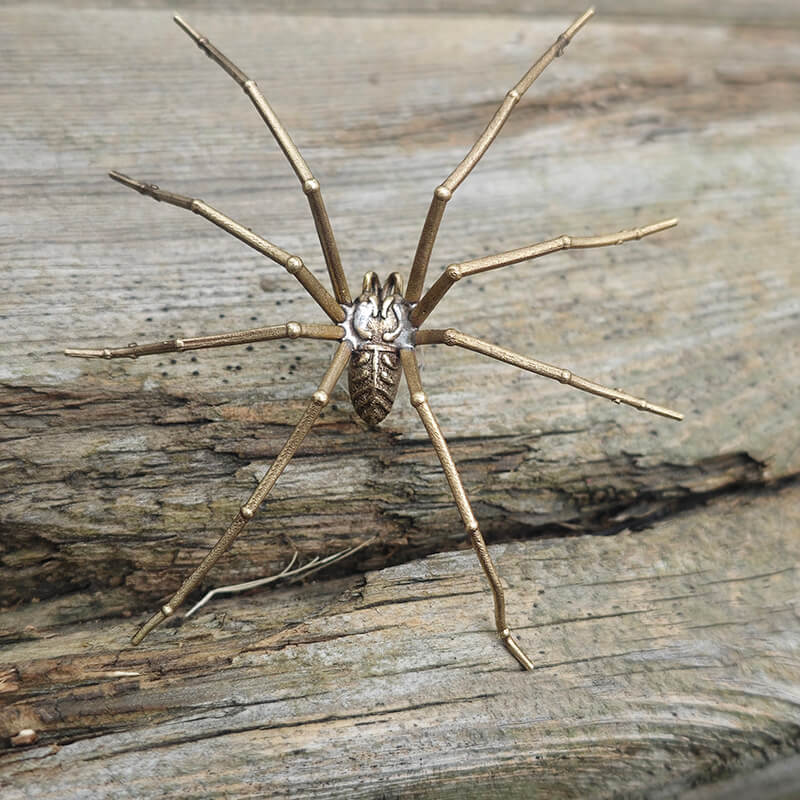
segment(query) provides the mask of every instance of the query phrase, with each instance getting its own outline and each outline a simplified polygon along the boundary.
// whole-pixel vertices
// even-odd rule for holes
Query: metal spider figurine
[[[375,426],[389,413],[404,372],[412,406],[416,409],[440,461],[460,515],[493,593],[495,626],[504,645],[525,670],[534,666],[514,637],[507,622],[503,590],[450,451],[422,386],[415,349],[425,345],[444,344],[465,348],[611,400],[680,421],[682,414],[577,376],[569,370],[534,360],[452,329],[440,330],[421,329],[426,318],[459,279],[561,250],[616,245],[676,226],[676,218],[607,235],[584,237],[563,236],[504,253],[453,264],[423,293],[431,253],[447,203],[496,137],[516,104],[550,62],[560,54],[595,11],[591,7],[565,30],[507,94],[483,133],[457,167],[434,191],[405,289],[400,275],[393,271],[383,285],[374,271],[364,275],[360,294],[353,301],[318,182],[256,83],[203,36],[176,15],[175,22],[238,83],[258,111],[295,171],[310,206],[333,289],[332,296],[299,259],[200,200],[176,194],[111,171],[110,177],[140,193],[189,210],[205,218],[287,269],[302,285],[332,321],[327,324],[285,323],[276,326],[109,349],[69,349],[65,355],[110,359],[236,345],[260,341],[301,337],[338,342],[336,352],[305,412],[267,472],[213,548],[169,600],[132,637],[135,645],[181,605],[235,540],[264,501],[326,404],[341,374],[347,367],[350,396],[358,416]]]

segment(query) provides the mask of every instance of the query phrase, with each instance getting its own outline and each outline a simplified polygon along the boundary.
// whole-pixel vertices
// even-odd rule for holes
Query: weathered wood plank
[[[518,672],[491,631],[489,596],[470,553],[446,553],[357,578],[219,602],[181,629],[160,630],[135,651],[127,647],[128,626],[120,621],[61,622],[65,601],[50,601],[27,613],[42,614],[4,654],[11,667],[3,688],[8,702],[0,717],[0,736],[26,726],[40,731],[40,745],[6,755],[0,770],[4,798],[238,796],[361,798],[373,797],[558,798],[629,796],[665,797],[795,751],[798,743],[800,645],[795,608],[798,586],[796,538],[786,536],[800,526],[800,489],[725,498],[708,508],[684,513],[644,533],[548,539],[494,546],[493,552],[508,582],[513,622],[538,662],[534,673]]]
[[[426,352],[425,381],[488,535],[497,540],[554,528],[609,530],[619,519],[642,520],[708,493],[797,472],[798,273],[786,244],[797,233],[796,198],[800,48],[790,31],[680,27],[665,38],[659,25],[611,25],[599,18],[526,96],[491,152],[450,205],[435,256],[436,263],[505,249],[559,233],[602,231],[682,213],[678,231],[605,253],[567,253],[458,286],[432,318],[685,410],[682,425],[652,419],[462,352]],[[318,250],[307,209],[284,160],[232,82],[197,53],[163,13],[16,9],[1,35],[13,72],[4,74],[3,200],[7,209],[1,374],[4,409],[2,598],[8,601],[125,581],[139,607],[168,592],[219,533],[284,439],[329,356],[329,345],[305,342],[254,349],[108,364],[64,360],[60,346],[150,339],[315,316],[294,282],[200,219],[122,191],[102,174],[113,166],[204,197],[314,262]],[[204,14],[195,21],[258,76],[321,178],[352,280],[369,267],[384,272],[408,264],[432,187],[464,153],[505,89],[561,27],[552,20],[485,20],[478,30],[468,19],[401,17],[388,30],[380,19]],[[404,398],[381,430],[368,433],[356,422],[342,387],[261,517],[216,572],[216,581],[254,577],[282,565],[296,547],[307,556],[346,547],[357,536],[379,533],[382,541],[359,564],[374,566],[460,543],[461,535],[433,454]],[[330,49],[332,35],[360,46]],[[491,385],[496,392],[478,396],[475,385]]]
[[[567,233],[605,232],[678,214],[682,225],[670,234],[606,252],[565,253],[458,285],[432,319],[686,411],[678,427],[448,348],[426,350],[424,378],[488,539],[516,543],[496,548],[511,591],[512,616],[545,663],[528,684],[489,634],[488,607],[471,554],[447,555],[367,576],[362,602],[347,577],[262,598],[227,601],[193,623],[116,657],[141,612],[174,588],[219,533],[282,443],[330,356],[329,346],[307,342],[111,364],[66,361],[60,347],[138,341],[318,317],[290,278],[194,216],[125,193],[102,175],[110,167],[204,198],[323,269],[308,209],[284,160],[235,86],[187,42],[159,2],[100,10],[80,4],[6,6],[2,13],[0,240],[0,598],[6,659],[3,736],[31,724],[62,751],[12,752],[0,773],[18,791],[146,793],[163,775],[172,794],[246,794],[253,785],[345,794],[363,772],[363,797],[390,788],[400,796],[498,795],[587,794],[599,774],[613,791],[665,796],[796,750],[797,662],[789,598],[796,597],[796,490],[776,491],[798,473],[799,280],[791,242],[798,238],[800,61],[795,3],[641,7],[614,0],[536,84],[448,209],[433,267]],[[431,1],[390,17],[367,1],[285,11],[199,4],[190,18],[258,78],[321,180],[350,277],[407,268],[433,187],[466,151],[506,90],[567,21],[563,15],[528,16],[525,2],[501,4],[491,16],[478,1],[455,8]],[[210,578],[209,585],[274,572],[298,549],[305,557],[335,551],[376,533],[380,542],[341,568],[340,576],[463,545],[463,534],[433,453],[404,397],[379,431],[364,431],[341,386],[268,508]],[[634,537],[623,533],[706,502],[713,503]],[[135,776],[137,742],[160,771]],[[218,782],[198,787],[197,768],[219,764]],[[524,599],[529,581],[546,589],[535,610]],[[342,769],[356,745],[367,754],[354,771]],[[609,583],[630,570],[649,584],[620,585]],[[580,532],[619,533],[611,538],[552,538]]]
[[[560,0],[454,0],[407,0],[401,4],[377,0],[305,0],[301,3],[291,0],[270,0],[259,6],[284,15],[296,15],[310,18],[310,26],[316,25],[320,16],[341,15],[419,16],[426,15],[491,15],[522,15],[529,19],[539,19],[545,16],[556,16],[560,18],[569,13],[577,15],[591,3],[577,3],[567,6]],[[800,14],[797,5],[789,0],[730,0],[723,4],[707,0],[670,0],[666,2],[648,2],[644,0],[605,0],[596,6],[605,19],[618,19],[623,22],[634,21],[653,21],[687,23],[774,25],[799,24]],[[160,10],[174,14],[174,5],[168,0],[137,0],[135,6],[140,9]],[[258,15],[258,6],[248,0],[227,0],[227,11]],[[212,12],[219,9],[213,0],[193,0],[192,12]],[[70,8],[97,8],[91,0],[70,0]],[[104,7],[129,9],[132,4],[109,1]],[[48,3],[37,0],[37,4],[47,7]]]

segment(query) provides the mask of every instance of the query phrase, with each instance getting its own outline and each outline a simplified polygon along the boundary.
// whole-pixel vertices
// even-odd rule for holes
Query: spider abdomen
[[[397,394],[401,373],[399,356],[396,349],[378,344],[367,345],[351,354],[348,372],[349,393],[355,409],[359,416],[370,425],[377,425],[388,415]]]

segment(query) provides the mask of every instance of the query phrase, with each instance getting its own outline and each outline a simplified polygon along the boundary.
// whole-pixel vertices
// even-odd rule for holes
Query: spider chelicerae
[[[502,586],[443,434],[424,392],[415,351],[419,346],[441,344],[462,347],[611,400],[677,420],[682,414],[577,376],[569,370],[528,358],[455,330],[422,329],[426,319],[459,279],[570,248],[588,248],[620,244],[676,226],[677,218],[611,234],[585,237],[563,236],[499,254],[449,265],[425,293],[425,278],[436,236],[448,201],[494,140],[516,104],[550,62],[560,54],[595,11],[591,7],[565,30],[507,94],[491,120],[463,160],[434,191],[405,289],[400,274],[393,271],[383,283],[373,271],[364,275],[359,296],[352,298],[319,184],[281,122],[253,80],[178,15],[174,20],[196,44],[237,82],[254,105],[291,164],[308,199],[332,286],[332,295],[305,266],[302,260],[263,238],[201,200],[173,193],[113,171],[111,178],[153,199],[184,208],[205,218],[285,268],[300,283],[332,321],[323,325],[296,322],[226,333],[115,348],[65,350],[68,356],[110,359],[236,345],[268,340],[306,338],[338,342],[333,358],[302,417],[262,479],[213,548],[169,600],[132,636],[134,645],[175,612],[244,529],[298,449],[324,407],[342,373],[347,369],[350,396],[357,414],[370,425],[378,425],[390,411],[404,373],[412,401],[440,461],[460,515],[492,591],[496,629],[504,645],[524,669],[533,669],[532,660],[526,655],[508,627]]]

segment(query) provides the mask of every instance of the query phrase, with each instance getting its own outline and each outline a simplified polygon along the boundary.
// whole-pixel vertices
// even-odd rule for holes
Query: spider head
[[[403,284],[401,276],[396,272],[391,273],[387,279],[385,285],[381,285],[379,278],[375,272],[371,271],[364,275],[362,283],[362,290],[356,301],[356,315],[362,318],[368,313],[370,317],[386,319],[390,309],[395,301],[402,301]]]
[[[345,308],[348,317],[345,323],[347,339],[356,351],[369,345],[373,346],[377,345],[393,349],[413,347],[412,336],[414,330],[408,319],[410,309],[408,303],[404,300],[402,279],[397,272],[391,272],[383,286],[375,272],[370,271],[364,275],[361,292],[351,306]]]

